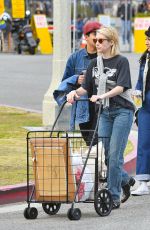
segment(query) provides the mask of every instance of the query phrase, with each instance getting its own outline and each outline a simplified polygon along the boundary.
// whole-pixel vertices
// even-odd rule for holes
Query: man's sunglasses
[[[104,43],[102,42],[109,39],[93,39],[93,41],[96,45],[96,41],[97,42],[101,44]]]

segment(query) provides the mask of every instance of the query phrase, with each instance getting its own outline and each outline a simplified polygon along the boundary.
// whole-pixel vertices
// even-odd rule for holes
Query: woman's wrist
[[[76,90],[71,91],[76,94],[77,93]]]
[[[72,93],[75,98],[77,97],[75,96],[79,96],[78,95],[76,90],[73,90]]]

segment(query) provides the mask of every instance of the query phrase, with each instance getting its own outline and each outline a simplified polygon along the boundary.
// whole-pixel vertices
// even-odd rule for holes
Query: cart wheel
[[[96,211],[98,215],[103,216],[108,216],[110,213],[112,209],[113,203],[111,194],[107,189],[103,189],[99,191],[96,194],[94,202],[94,206]]]
[[[55,215],[59,210],[61,206],[61,203],[42,203],[42,205],[44,212],[50,215]]]
[[[24,212],[24,216],[26,219],[30,219],[28,212],[29,208],[25,208]]]
[[[38,215],[38,210],[36,208],[32,207],[33,208],[29,208],[27,212],[28,212],[29,218],[30,219],[36,219]]]
[[[67,213],[68,219],[73,220],[80,220],[81,216],[81,212],[79,208],[75,208],[75,209],[70,208]]]

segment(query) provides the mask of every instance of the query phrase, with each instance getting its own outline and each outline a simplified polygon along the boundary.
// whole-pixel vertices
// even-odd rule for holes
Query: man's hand
[[[71,103],[72,105],[74,103],[75,99],[79,99],[80,97],[80,95],[79,97],[74,89],[73,91],[72,91],[68,94],[67,95],[67,102]]]
[[[83,83],[84,83],[85,77],[84,75],[79,75],[77,83],[80,85]]]

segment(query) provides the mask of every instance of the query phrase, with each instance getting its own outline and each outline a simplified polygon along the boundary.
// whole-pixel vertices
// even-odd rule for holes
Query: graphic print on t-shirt
[[[113,77],[117,70],[118,69],[113,69],[106,67],[104,67],[104,72],[107,76],[109,79],[109,77]]]
[[[109,80],[115,81],[116,79],[115,75],[117,70],[118,69],[114,69],[113,67],[113,69],[106,67],[104,67],[104,72]],[[94,67],[93,70],[93,77],[95,77],[95,82],[96,86],[98,86],[99,76],[98,67]]]

